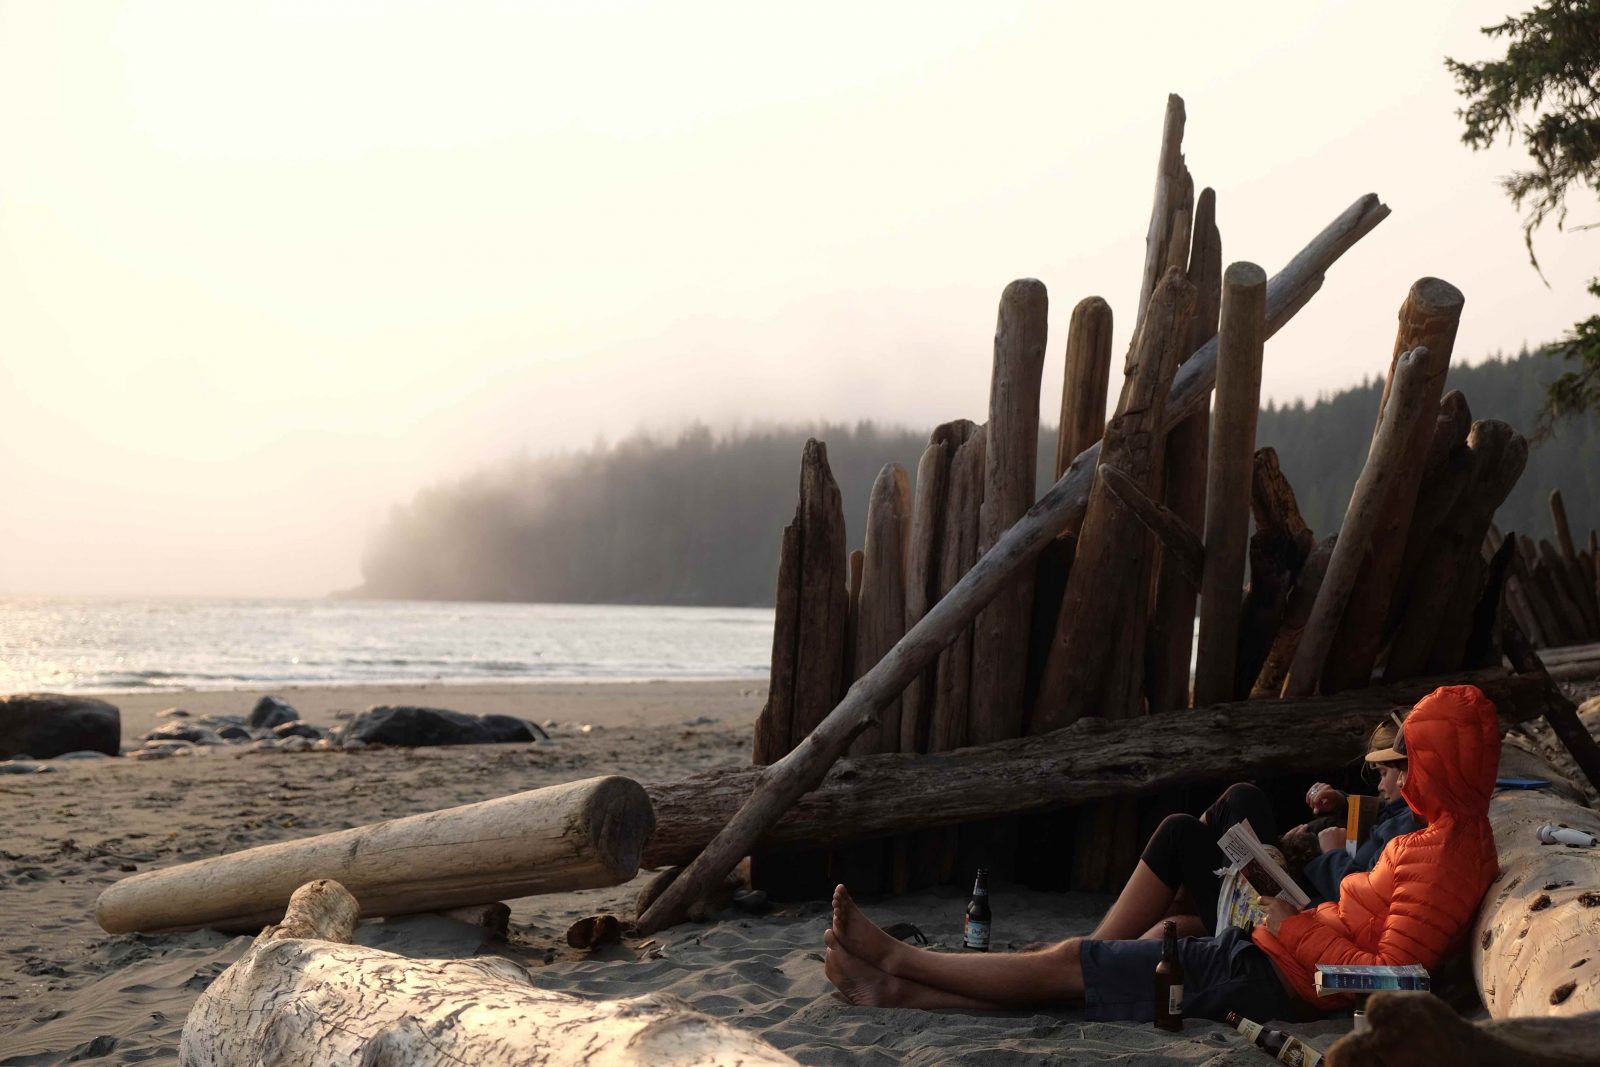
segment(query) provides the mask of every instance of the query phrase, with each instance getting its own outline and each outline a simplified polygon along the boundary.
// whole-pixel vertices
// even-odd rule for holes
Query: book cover
[[[1381,990],[1431,990],[1431,979],[1426,969],[1418,965],[1384,966],[1317,964],[1316,969],[1315,986],[1319,993],[1354,992]]]

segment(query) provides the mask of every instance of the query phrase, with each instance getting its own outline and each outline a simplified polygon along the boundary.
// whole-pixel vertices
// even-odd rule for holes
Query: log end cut
[[[634,780],[620,776],[610,776],[595,784],[583,812],[588,841],[596,858],[613,872],[619,883],[630,880],[637,874],[645,845],[654,831],[656,820],[652,804],[644,787]]]

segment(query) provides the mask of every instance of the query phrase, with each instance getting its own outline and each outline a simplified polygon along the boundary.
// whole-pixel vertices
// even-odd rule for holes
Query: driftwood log
[[[817,788],[801,797],[761,839],[761,848],[775,850],[809,848],[934,826],[1064,807],[1089,800],[1157,793],[1190,783],[1279,775],[1329,773],[1361,757],[1369,730],[1395,706],[1412,704],[1440,684],[1476,683],[1494,700],[1507,726],[1543,715],[1550,697],[1543,679],[1495,669],[1434,680],[1420,680],[1298,700],[1253,699],[1119,723],[1090,716],[1054,733],[943,753],[879,755],[840,761]],[[690,862],[753,795],[764,775],[759,767],[707,772],[647,787],[657,814],[657,830],[645,848],[645,866],[668,866]]]
[[[1199,588],[1198,571],[1175,573],[1170,563],[1171,548],[1163,542],[1155,581],[1147,641],[1145,691],[1149,710],[1153,715],[1190,704],[1190,669]],[[1203,529],[1207,488],[1206,471],[1210,425],[1210,412],[1203,407],[1168,430],[1163,468],[1164,504],[1179,521],[1196,531]],[[1218,332],[1222,282],[1222,252],[1220,235],[1215,219],[1215,193],[1210,187],[1201,192],[1195,210],[1187,275],[1197,292],[1187,352],[1192,353]]]
[[[1008,284],[1000,300],[994,344],[986,440],[984,484],[979,523],[978,554],[986,553],[1032,505],[1036,496],[1040,386],[1047,342],[1048,302],[1045,286],[1035,279],[1022,279]],[[1033,584],[1021,574],[1000,589],[976,617],[973,629],[973,657],[968,732],[973,744],[1016,737],[1021,733],[1025,710],[1023,705]]]
[[[227,931],[254,931],[281,918],[292,894],[301,884],[321,878],[336,878],[357,897],[363,917],[433,911],[551,892],[616,885],[632,879],[655,822],[649,800],[639,783],[616,775],[574,782],[299,840],[277,843],[128,877],[103,890],[96,903],[96,921],[109,933],[215,928]]]
[[[1398,359],[1368,459],[1354,487],[1332,556],[1309,619],[1302,634],[1284,686],[1284,696],[1305,696],[1317,692],[1351,597],[1371,556],[1373,540],[1392,523],[1391,502],[1395,480],[1407,477],[1409,459],[1407,453],[1420,412],[1435,410],[1439,397],[1428,395],[1435,384],[1433,363],[1424,349],[1405,353]]]
[[[335,881],[313,881],[295,891],[283,925],[264,930],[244,957],[228,968],[199,996],[186,1021],[178,1053],[183,1067],[307,1067],[326,1064],[406,1065],[410,1067],[586,1065],[794,1064],[792,1060],[756,1037],[695,1012],[675,997],[658,993],[614,1001],[595,1001],[538,988],[523,967],[499,957],[458,960],[414,959],[349,943],[358,909],[354,897]]]
[[[1331,535],[1316,545],[1307,556],[1298,573],[1273,640],[1250,693],[1253,698],[1278,696],[1282,692],[1284,681],[1317,597],[1336,544],[1337,535]]]
[[[1600,1041],[1600,1013],[1562,1018],[1520,1018],[1498,1019],[1475,1024],[1464,1019],[1439,997],[1423,992],[1377,992],[1367,1003],[1368,1032],[1346,1034],[1328,1048],[1323,1063],[1328,1067],[1584,1067],[1594,1064]]]
[[[1054,477],[1059,479],[1076,456],[1099,440],[1104,432],[1111,360],[1113,315],[1111,307],[1102,297],[1092,296],[1084,299],[1075,306],[1070,320],[1065,355],[1065,367]]]
[[[668,887],[639,920],[646,933],[681,920],[691,903],[705,894],[739,863],[800,796],[817,785],[859,731],[870,727],[881,704],[893,697],[969,624],[980,608],[1066,528],[1081,519],[1098,461],[1098,448],[1090,448],[1073,461],[1066,473],[908,634],[880,664],[862,678],[796,750],[770,768],[754,794],[672,886]],[[1388,215],[1388,209],[1371,193],[1352,204],[1269,282],[1267,305],[1268,333],[1275,332],[1315,295],[1326,270]],[[1165,430],[1204,404],[1215,375],[1215,345],[1211,341],[1181,367],[1167,401]]]
[[[889,463],[880,470],[869,498],[852,659],[852,682],[878,662],[904,636],[907,597],[906,571],[912,504],[909,476],[899,463]],[[901,750],[902,702],[896,698],[884,706],[878,731],[864,731],[856,740],[853,754]]]
[[[1195,705],[1216,704],[1235,696],[1235,668],[1249,522],[1256,417],[1258,411],[1265,326],[1264,322],[1265,272],[1253,263],[1239,262],[1229,266],[1223,281],[1217,386],[1210,442],[1204,534],[1206,562],[1202,578],[1194,694]]]

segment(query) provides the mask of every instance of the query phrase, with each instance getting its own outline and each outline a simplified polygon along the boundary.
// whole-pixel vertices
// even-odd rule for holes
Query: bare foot
[[[851,897],[844,885],[840,884],[835,888],[832,904],[832,933],[843,948],[853,956],[879,970],[897,973],[892,963],[897,953],[913,951],[866,918]]]
[[[895,988],[897,980],[851,953],[845,948],[832,929],[825,933],[825,975],[845,998],[855,1006],[884,1007],[896,1006]]]

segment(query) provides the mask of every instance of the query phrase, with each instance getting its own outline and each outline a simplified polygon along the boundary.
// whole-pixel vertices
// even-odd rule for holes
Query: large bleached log
[[[1434,382],[1432,362],[1424,350],[1402,354],[1396,366],[1392,392],[1387,398],[1369,456],[1353,491],[1325,577],[1283,686],[1285,696],[1303,696],[1317,692],[1350,598],[1371,555],[1373,539],[1389,525],[1389,506],[1395,479],[1406,477],[1408,441],[1420,413],[1437,407],[1437,397],[1428,395]]]
[[[1371,997],[1367,1006],[1368,1031],[1344,1035],[1328,1048],[1324,1061],[1326,1067],[1588,1067],[1595,1062],[1595,1049],[1600,1046],[1600,1012],[1564,1017],[1520,1017],[1473,1023],[1462,1017],[1441,998],[1426,992],[1380,992]]]
[[[985,478],[980,514],[979,555],[988,551],[1032,505],[1036,496],[1040,387],[1047,340],[1048,300],[1044,284],[1031,278],[1008,284],[1000,300],[994,345],[987,428]],[[1020,573],[979,612],[974,624],[969,734],[975,744],[1019,736],[1024,718],[1023,700],[1033,584]]]
[[[284,925],[262,932],[245,956],[222,973],[197,1000],[185,1024],[178,1055],[184,1067],[314,1067],[325,1064],[407,1065],[411,1067],[596,1065],[793,1064],[792,1060],[756,1037],[698,1013],[671,995],[653,994],[613,1001],[590,1000],[538,988],[524,968],[498,957],[458,960],[415,959],[349,944],[356,903],[337,882],[315,881],[297,890]]]
[[[1085,801],[1153,794],[1188,784],[1264,776],[1328,773],[1361,757],[1369,730],[1397,705],[1409,706],[1440,684],[1476,683],[1495,701],[1506,725],[1542,715],[1550,697],[1543,680],[1494,669],[1435,680],[1421,680],[1298,700],[1271,699],[1244,701],[1120,722],[1089,717],[1054,733],[944,753],[878,755],[840,761],[817,788],[800,798],[761,839],[763,849],[811,848],[927,827],[1060,808]],[[646,786],[657,811],[657,829],[645,849],[644,864],[655,868],[689,862],[752,795],[762,777],[761,768],[737,768]]]
[[[1091,447],[1075,459],[1061,479],[1029,511],[906,636],[895,650],[859,681],[801,746],[767,771],[761,787],[683,874],[657,898],[639,921],[646,933],[681,920],[691,905],[725,877],[798,797],[817,785],[859,731],[868,728],[882,703],[892,698],[969,624],[980,608],[1068,526],[1081,520],[1098,460],[1098,447]],[[1388,215],[1388,209],[1371,193],[1357,200],[1319,234],[1268,284],[1267,328],[1274,333],[1314,296],[1326,270]],[[1165,430],[1204,404],[1215,378],[1215,339],[1180,368],[1168,397]]]
[[[1253,457],[1265,328],[1264,309],[1266,274],[1258,265],[1242,261],[1229,266],[1223,283],[1217,387],[1208,464],[1205,527],[1206,564],[1202,579],[1194,695],[1196,705],[1218,703],[1235,695],[1235,669],[1249,523]]]
[[[1561,824],[1600,835],[1600,814],[1552,791],[1503,790],[1491,799],[1490,812],[1501,870],[1480,908],[1471,943],[1473,969],[1484,1004],[1496,1019],[1522,1015],[1572,1015],[1600,1010],[1600,850],[1541,844],[1537,830],[1544,824]],[[1552,769],[1546,777],[1560,778]]]
[[[215,928],[227,931],[252,931],[279,920],[293,892],[307,882],[324,878],[338,879],[359,900],[361,916],[404,914],[500,901],[538,894],[622,884],[636,875],[643,846],[655,826],[651,805],[643,788],[631,779],[609,775],[303,839],[272,844],[129,877],[105,889],[96,902],[96,921],[109,933]]]
[[[1154,714],[1190,704],[1190,667],[1200,582],[1169,566],[1171,547],[1163,543],[1155,584],[1147,640],[1145,688],[1149,711]],[[1207,489],[1206,471],[1211,415],[1203,406],[1168,432],[1165,445],[1164,478],[1164,503],[1176,518],[1195,530],[1203,530]],[[1215,221],[1215,192],[1209,188],[1202,191],[1196,206],[1188,264],[1188,278],[1196,289],[1196,308],[1191,320],[1190,342],[1186,347],[1191,354],[1217,333],[1221,301],[1222,253],[1220,234]]]
[[[1108,605],[1125,606],[1132,596],[1147,597],[1147,588],[1138,584],[1143,553],[1129,550],[1149,536],[1131,509],[1123,505],[1101,479],[1091,493],[1076,550],[1030,724],[1030,732],[1041,733],[1066,725],[1094,709],[1117,718],[1129,712],[1111,691],[1113,654],[1130,621],[1105,612]],[[1126,381],[1116,414],[1108,425],[1101,452],[1102,463],[1122,469],[1146,496],[1153,495],[1159,470],[1164,404],[1194,304],[1194,289],[1180,273],[1171,270],[1162,281],[1152,301],[1135,349],[1129,355]]]

